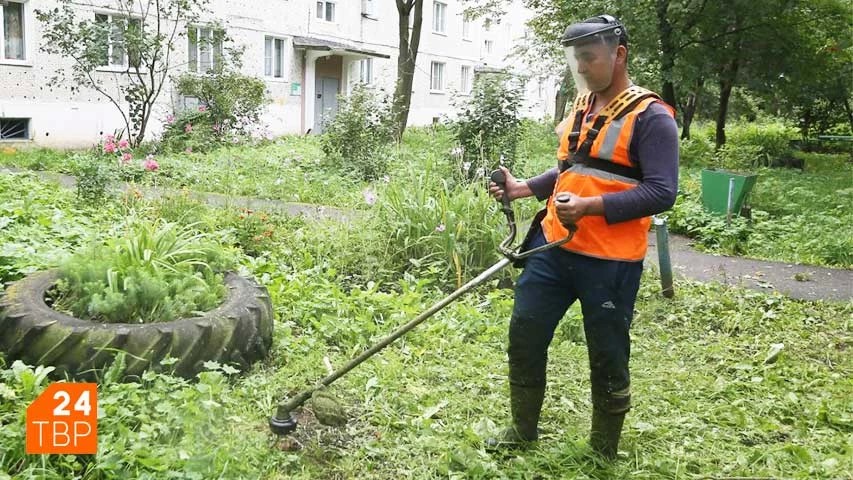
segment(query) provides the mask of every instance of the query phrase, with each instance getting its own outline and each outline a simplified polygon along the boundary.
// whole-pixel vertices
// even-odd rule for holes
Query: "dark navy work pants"
[[[593,407],[612,413],[620,413],[630,409],[630,381],[629,370],[630,340],[629,331],[643,267],[642,262],[628,262],[598,259],[570,252],[559,247],[529,257],[516,285],[514,307],[509,330],[509,354],[510,382],[522,386],[538,387],[545,386],[546,376],[547,351],[557,325],[574,301],[579,300],[582,308],[584,328],[588,350]],[[527,248],[532,248],[546,243],[541,231]]]

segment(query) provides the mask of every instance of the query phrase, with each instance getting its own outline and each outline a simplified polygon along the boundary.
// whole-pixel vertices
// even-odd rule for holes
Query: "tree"
[[[143,141],[156,103],[175,61],[173,53],[186,33],[185,25],[196,21],[200,10],[208,0],[120,0],[111,4],[114,14],[94,14],[94,4],[82,4],[76,0],[58,0],[60,6],[50,10],[36,10],[36,16],[43,25],[43,40],[42,51],[73,60],[73,65],[59,72],[58,79],[71,83],[71,89],[91,88],[107,99],[120,112],[131,146],[137,146]],[[90,19],[79,18],[81,7],[87,8]],[[112,74],[98,70],[110,65]],[[108,85],[108,80],[115,80],[115,86]]]
[[[781,20],[786,23],[781,34],[771,40],[786,45],[786,54],[776,59],[778,65],[772,66],[774,75],[762,78],[751,75],[747,78],[749,88],[762,98],[766,109],[773,111],[776,115],[790,118],[798,122],[802,134],[805,139],[815,131],[822,133],[839,124],[846,123],[853,132],[853,113],[850,108],[850,101],[853,94],[853,45],[849,33],[853,27],[853,4],[842,0],[817,0],[801,3],[785,12]]]
[[[393,117],[395,138],[400,139],[405,131],[409,115],[414,74],[419,46],[423,16],[423,0],[396,0],[399,20],[398,30],[399,34],[399,51],[397,67],[397,78],[393,101]],[[413,16],[410,27],[410,16]]]

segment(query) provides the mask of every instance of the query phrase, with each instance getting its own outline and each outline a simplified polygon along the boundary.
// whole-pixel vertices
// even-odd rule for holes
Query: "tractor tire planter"
[[[226,298],[220,306],[197,317],[182,318],[170,322],[141,324],[103,323],[79,319],[51,309],[45,302],[45,294],[58,280],[58,270],[49,270],[36,273],[10,285],[0,300],[0,351],[9,362],[19,359],[30,365],[54,365],[56,375],[89,380],[98,378],[101,371],[112,364],[116,354],[121,351],[127,352],[123,377],[137,378],[146,370],[162,371],[190,379],[204,369],[203,364],[208,361],[235,365],[244,371],[253,363],[266,357],[272,342],[273,312],[268,291],[253,281],[229,272],[223,277],[227,290]],[[160,361],[169,357],[176,358],[175,364],[162,365]]]

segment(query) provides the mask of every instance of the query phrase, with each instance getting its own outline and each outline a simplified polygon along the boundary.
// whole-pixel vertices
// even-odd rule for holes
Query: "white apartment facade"
[[[197,25],[179,26],[189,32],[180,46],[174,74],[190,71],[202,72],[216,57],[196,39],[208,37],[212,23],[222,25],[235,44],[243,47],[242,73],[264,79],[269,100],[262,119],[263,127],[273,135],[320,132],[323,116],[336,112],[338,95],[346,95],[360,82],[391,94],[396,80],[398,16],[394,0],[213,0]],[[124,125],[116,108],[94,90],[71,91],[67,84],[52,81],[59,69],[70,67],[70,60],[41,52],[41,26],[33,12],[57,7],[55,0],[0,0],[0,142],[17,142],[56,147],[87,147]],[[509,54],[525,34],[525,22],[530,14],[516,1],[498,22],[465,19],[460,0],[424,0],[424,15],[409,118],[409,125],[425,125],[454,114],[454,101],[465,100],[476,75],[503,70],[527,79],[523,115],[541,119],[552,114],[557,80],[556,76],[527,78],[525,66]],[[180,98],[169,84],[161,95],[149,129],[149,137],[158,135],[168,114],[193,106],[193,99]],[[127,59],[118,54],[96,73],[108,85],[119,85],[127,74]],[[78,15],[112,19],[116,10],[77,2]]]

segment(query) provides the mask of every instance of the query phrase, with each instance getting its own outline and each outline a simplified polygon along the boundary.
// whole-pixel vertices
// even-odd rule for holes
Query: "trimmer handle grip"
[[[554,198],[557,203],[567,203],[571,201],[571,195],[568,193],[561,193]],[[571,232],[577,231],[577,225],[573,223],[563,224],[564,227]]]
[[[505,174],[503,170],[499,169],[493,171],[490,176],[490,180],[500,187],[504,192],[501,197],[501,201],[504,211],[511,211],[510,203],[511,202],[507,193],[506,186],[507,179]]]

